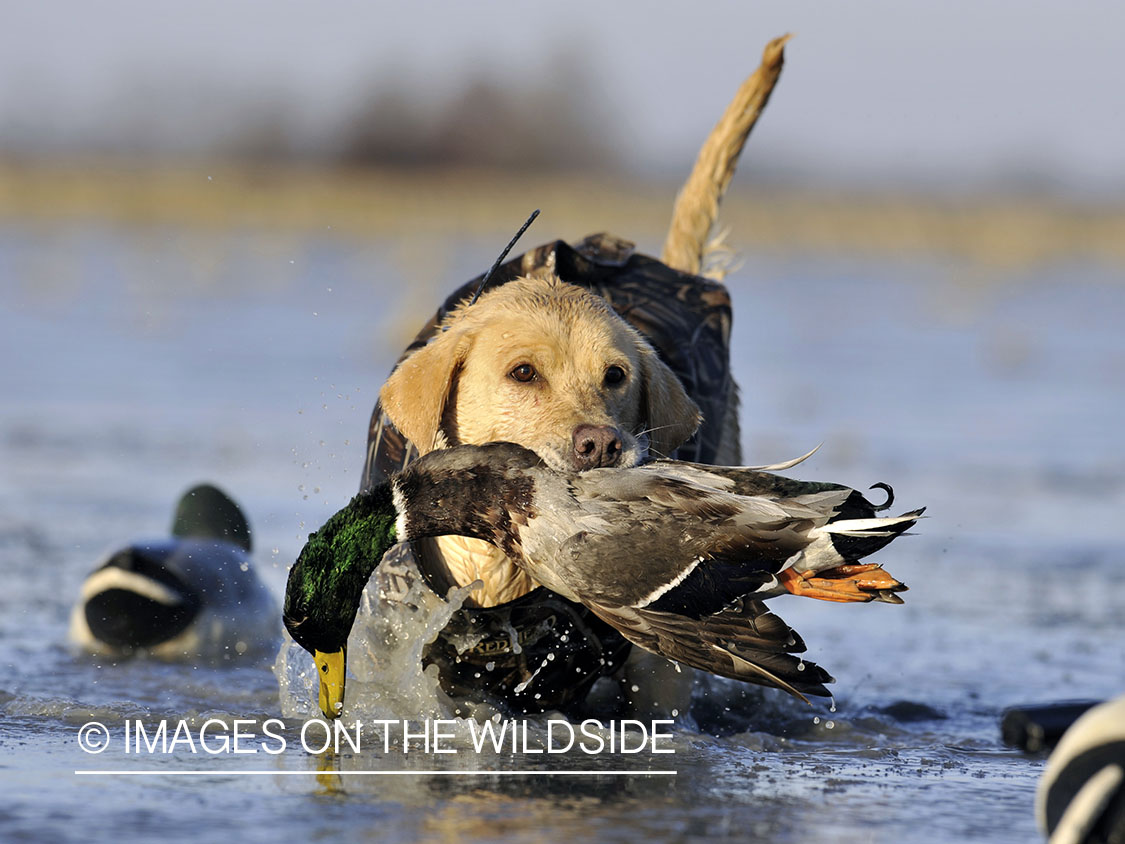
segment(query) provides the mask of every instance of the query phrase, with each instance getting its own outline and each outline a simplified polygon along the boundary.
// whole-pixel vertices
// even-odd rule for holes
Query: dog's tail
[[[694,274],[700,273],[709,254],[729,252],[723,244],[721,235],[713,241],[708,240],[718,214],[719,203],[732,178],[745,141],[767,103],[780,74],[784,62],[783,48],[791,35],[774,38],[766,45],[760,66],[740,87],[733,100],[701,148],[693,169],[677,197],[674,207],[672,220],[662,253],[662,262],[675,269]],[[721,279],[726,274],[727,266],[718,266],[707,270],[709,276]]]

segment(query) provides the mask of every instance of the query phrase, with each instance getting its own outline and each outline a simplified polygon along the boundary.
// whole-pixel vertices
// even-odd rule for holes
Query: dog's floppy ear
[[[443,414],[457,374],[465,361],[470,343],[464,332],[453,330],[437,334],[426,346],[417,350],[399,364],[380,390],[380,400],[383,408],[396,428],[412,442],[423,454],[435,448]]]
[[[695,432],[702,421],[702,414],[695,402],[689,397],[678,378],[652,349],[644,349],[641,358],[641,373],[643,378],[642,408],[647,417],[645,428],[650,438],[650,453],[654,456],[661,457],[669,455]]]

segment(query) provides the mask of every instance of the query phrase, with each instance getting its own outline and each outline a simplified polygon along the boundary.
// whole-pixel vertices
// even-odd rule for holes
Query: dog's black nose
[[[584,425],[576,426],[573,433],[573,463],[576,469],[583,471],[594,468],[614,466],[619,462],[622,450],[621,433],[617,428],[610,426]]]

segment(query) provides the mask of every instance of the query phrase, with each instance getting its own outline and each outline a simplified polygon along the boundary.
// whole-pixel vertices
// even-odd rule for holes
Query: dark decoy
[[[178,501],[170,537],[134,543],[113,552],[86,578],[71,617],[69,637],[74,644],[91,653],[123,656],[141,652],[163,659],[199,658],[217,660],[271,652],[280,638],[276,602],[256,574],[251,559],[251,537],[248,522],[236,503],[215,486],[204,484],[189,489]]]

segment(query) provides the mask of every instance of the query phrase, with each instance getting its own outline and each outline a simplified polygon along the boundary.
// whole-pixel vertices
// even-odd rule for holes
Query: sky
[[[313,145],[330,140],[346,114],[375,87],[397,86],[426,105],[456,95],[467,75],[482,74],[518,86],[531,80],[585,78],[590,86],[581,92],[604,123],[623,163],[639,172],[680,173],[771,36],[793,31],[783,78],[752,141],[757,159],[780,171],[847,182],[864,180],[928,184],[988,182],[1016,177],[1080,192],[1125,196],[1125,4],[1084,0],[946,0],[937,3],[884,0],[677,3],[639,0],[558,4],[444,0],[411,3],[254,0],[39,2],[0,0],[0,150],[127,146],[140,138],[185,151],[204,147],[245,117],[282,107],[297,134]]]

